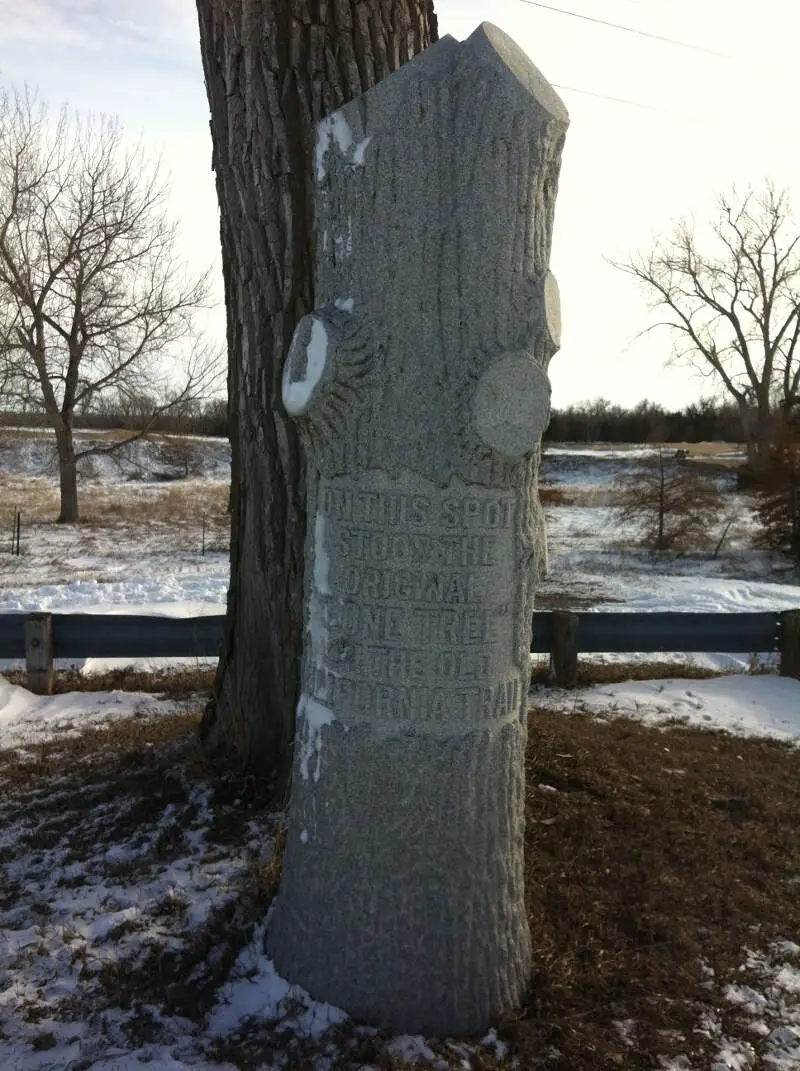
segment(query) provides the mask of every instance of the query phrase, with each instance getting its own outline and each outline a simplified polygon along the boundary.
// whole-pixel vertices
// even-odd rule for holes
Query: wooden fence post
[[[800,680],[800,610],[784,611],[781,615],[780,650],[780,675]]]
[[[550,681],[561,687],[574,687],[577,682],[579,617],[575,613],[564,611],[554,611],[552,617],[552,641],[549,677]]]
[[[25,624],[26,683],[28,690],[37,695],[51,695],[53,691],[53,638],[52,615],[47,613],[28,614]]]

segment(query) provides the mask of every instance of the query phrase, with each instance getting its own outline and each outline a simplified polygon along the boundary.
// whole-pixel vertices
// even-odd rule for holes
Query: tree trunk
[[[74,447],[72,426],[62,422],[61,426],[56,429],[56,438],[58,454],[60,489],[60,511],[57,521],[62,523],[78,524],[80,519],[79,512],[77,486],[77,465]]]
[[[268,781],[277,794],[285,791],[290,771],[295,708],[299,693],[302,634],[302,577],[305,525],[304,464],[296,432],[281,403],[282,364],[298,320],[313,307],[312,166],[316,122],[366,90],[437,38],[432,0],[340,0],[326,5],[303,0],[197,0],[202,56],[211,114],[213,158],[221,216],[221,238],[228,325],[230,430],[232,453],[231,522],[231,572],[225,633],[212,700],[204,718],[203,735],[208,744]]]
[[[657,547],[659,551],[665,550],[665,514],[666,510],[665,499],[665,478],[663,453],[659,451],[659,503],[658,524]]]
[[[756,425],[756,458],[759,471],[769,467],[772,445],[775,439],[776,426],[768,393],[766,391],[766,397],[759,398]]]
[[[747,455],[747,479],[758,483],[769,469],[772,453],[772,447],[776,432],[776,421],[768,395],[758,398],[756,406],[739,400],[739,409]]]

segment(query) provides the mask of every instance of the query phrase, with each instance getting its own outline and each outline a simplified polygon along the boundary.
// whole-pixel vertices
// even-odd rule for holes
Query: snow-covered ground
[[[612,685],[597,685],[568,691],[540,686],[535,688],[532,700],[537,708],[578,711],[602,717],[631,717],[650,725],[681,724],[697,728],[722,730],[735,735],[760,737],[800,743],[800,682],[767,674],[757,674],[752,676],[731,675],[707,680],[668,679],[653,681],[629,681]]]
[[[567,504],[546,505],[549,547],[549,572],[537,595],[539,606],[613,610],[617,612],[677,611],[686,612],[735,612],[778,611],[800,607],[800,573],[778,555],[753,547],[758,525],[750,498],[735,491],[735,469],[721,469],[716,478],[725,503],[717,531],[709,532],[708,546],[693,553],[656,555],[638,545],[632,528],[620,524],[614,505],[614,479],[637,465],[644,458],[657,456],[657,447],[600,447],[561,446],[547,448],[540,476],[546,502],[549,489],[565,495]],[[690,662],[699,667],[729,671],[746,671],[754,665],[753,652],[710,652],[688,656],[679,652],[659,657],[661,661]],[[702,461],[735,462],[738,452],[723,444],[716,448],[703,444]],[[600,662],[625,662],[653,658],[632,653],[586,656]],[[717,558],[712,552],[726,522],[734,517]],[[775,659],[761,657],[759,664],[770,664]]]
[[[302,1066],[324,1071],[371,1039],[375,1031],[349,1022],[343,1011],[318,1002],[277,974],[265,950],[266,919],[256,917],[215,987],[207,979],[220,976],[216,954],[227,955],[229,935],[219,920],[229,920],[247,897],[253,871],[270,859],[276,827],[249,818],[243,800],[216,800],[213,784],[201,775],[186,780],[182,763],[167,760],[154,767],[149,760],[109,784],[107,772],[87,773],[77,794],[67,771],[0,800],[0,1067],[23,1071],[234,1071],[245,1066],[270,1071]],[[800,742],[800,682],[761,675],[697,681],[642,682],[564,692],[537,688],[533,705],[606,716],[631,716],[653,724],[676,721],[744,736],[759,735]],[[747,1033],[757,1036],[775,1071],[800,1067],[800,947],[789,934],[760,952],[742,948],[742,967],[749,983],[725,983],[717,1000],[740,1008],[749,1025],[743,1035],[732,1037],[712,1015],[704,1015],[696,1027],[718,1051],[713,1067],[754,1071],[758,1066]],[[28,755],[35,743],[67,741],[86,729],[111,729],[120,718],[167,719],[180,715],[182,705],[141,695],[110,692],[35,698],[22,689],[0,681],[0,729],[5,745]],[[467,1043],[402,1036],[387,1040],[386,1051],[400,1060],[442,1069],[485,1067],[481,1053],[503,1058],[504,1044],[492,1030],[485,1038]],[[237,1044],[255,1034],[262,1055],[259,1063],[237,1052]],[[167,981],[173,960],[195,964],[179,981]],[[674,1071],[705,1071],[683,1057],[661,1065]],[[156,989],[171,994],[167,1004],[154,998],[150,972],[156,969]],[[140,779],[149,778],[147,813],[143,817]],[[346,1066],[377,1071],[377,1064],[356,1062]],[[225,832],[234,823],[238,837]]]
[[[225,442],[214,440],[188,440],[185,452],[140,442],[123,461],[95,458],[81,488],[93,514],[93,523],[79,529],[51,524],[54,504],[34,509],[32,522],[23,511],[22,555],[14,558],[9,554],[13,500],[0,507],[0,613],[35,611],[156,614],[187,616],[223,613],[228,581],[227,536],[219,508],[230,475]],[[738,612],[800,608],[800,575],[776,555],[753,548],[757,523],[747,497],[735,494],[732,473],[721,477],[735,520],[716,560],[708,549],[694,554],[656,556],[635,545],[633,532],[620,526],[612,504],[614,477],[656,451],[649,447],[551,447],[547,448],[542,469],[542,486],[565,492],[579,504],[548,505],[549,574],[539,590],[538,605],[613,609],[621,612],[666,610]],[[0,433],[0,476],[45,485],[53,495],[52,444],[44,435]],[[752,652],[694,655],[693,662],[713,668],[746,669],[751,663]],[[736,451],[723,445],[715,452],[706,447],[704,457],[736,458]],[[113,662],[93,660],[83,667],[88,671],[108,668]],[[163,476],[189,469],[189,477],[165,482]],[[631,660],[627,654],[598,656],[602,661]],[[201,554],[205,514],[206,554]]]
[[[171,1011],[139,999],[111,1005],[103,994],[117,972],[175,951],[180,933],[202,927],[238,899],[250,868],[270,853],[274,832],[255,822],[236,848],[221,846],[213,833],[220,811],[206,782],[170,785],[168,770],[163,773],[163,803],[155,809],[149,836],[111,837],[109,822],[129,805],[97,785],[97,802],[88,809],[70,796],[67,777],[56,778],[21,811],[0,795],[0,853],[5,881],[0,900],[0,1067],[21,1071],[166,1071],[234,1069],[225,1049],[248,1019],[270,1020],[282,1047],[264,1054],[264,1070],[282,1067],[295,1042],[316,1038],[319,1055],[307,1066],[327,1070],[326,1031],[346,1017],[278,978],[265,953],[263,919],[229,967],[226,983],[215,991],[202,1025]],[[84,528],[56,527],[41,504],[24,517],[21,557],[12,557],[0,542],[0,613],[40,610],[196,616],[223,612],[228,577],[224,530],[217,520],[210,552],[201,555],[203,513],[212,511],[229,476],[224,443],[194,445],[191,475],[181,481],[180,510],[172,518],[153,506],[173,492],[175,482],[146,478],[151,459],[142,445],[127,472],[109,462],[95,463],[83,490],[110,513]],[[655,557],[630,544],[630,533],[619,529],[610,501],[614,476],[649,450],[550,448],[543,468],[543,484],[583,497],[583,504],[549,505],[550,573],[541,590],[540,604],[620,610],[778,610],[800,607],[800,577],[775,556],[752,549],[755,519],[743,499],[735,500],[739,518],[717,560],[706,554]],[[800,684],[768,674],[730,678],[634,682],[562,692],[539,687],[532,696],[536,705],[603,716],[625,715],[658,725],[673,721],[740,734],[800,742]],[[64,740],[123,719],[180,716],[182,705],[139,694],[97,693],[39,698],[0,680],[0,736],[3,748],[26,752],[35,742]],[[746,1008],[754,1033],[769,1035],[771,1066],[780,1071],[800,1067],[800,949],[790,934],[767,953],[742,952],[742,963],[764,979],[760,989],[730,986],[724,999]],[[20,481],[50,483],[46,436],[5,436],[0,445],[0,475],[22,494]],[[754,1068],[745,1043],[721,1036],[719,1024],[709,1019],[702,1027],[719,1048],[717,1067]],[[426,1039],[396,1038],[389,1051],[406,1061],[437,1061]],[[751,653],[693,656],[694,663],[742,671],[752,664]],[[473,1053],[504,1054],[495,1033],[460,1050],[463,1067],[480,1066]],[[69,854],[58,830],[80,830],[89,848],[79,859]],[[108,668],[109,661],[89,660],[84,672]],[[184,983],[201,986],[203,963]],[[0,524],[9,524],[16,501],[9,501]],[[371,1032],[354,1027],[353,1047]],[[670,1065],[690,1071],[689,1061]]]

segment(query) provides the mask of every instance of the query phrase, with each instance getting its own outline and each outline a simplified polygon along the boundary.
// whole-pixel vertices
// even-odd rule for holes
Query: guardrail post
[[[554,611],[552,615],[552,641],[549,680],[561,687],[574,687],[577,682],[578,650],[578,636],[579,620],[577,614],[566,611]]]
[[[40,695],[51,695],[53,691],[53,638],[52,615],[47,613],[28,614],[25,624],[26,685],[30,692]]]
[[[781,615],[780,648],[780,675],[800,680],[800,610],[784,611]]]

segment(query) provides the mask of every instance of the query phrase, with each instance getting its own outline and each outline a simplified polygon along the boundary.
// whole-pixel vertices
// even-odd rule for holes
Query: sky
[[[647,398],[666,407],[681,406],[713,393],[713,383],[684,368],[666,365],[671,346],[667,332],[642,333],[654,320],[636,285],[608,263],[646,249],[683,217],[703,222],[712,216],[715,194],[770,180],[791,190],[800,213],[800,141],[796,133],[796,43],[800,30],[800,10],[783,0],[763,0],[757,5],[741,0],[542,0],[574,13],[564,15],[527,0],[435,0],[441,33],[464,39],[484,20],[492,21],[513,37],[557,89],[572,116],[561,171],[551,266],[560,284],[563,313],[562,347],[549,367],[555,408],[602,396],[625,407]],[[0,80],[9,85],[36,87],[55,111],[65,102],[82,114],[118,115],[131,142],[141,142],[154,157],[160,155],[171,178],[173,210],[180,221],[183,253],[196,269],[213,268],[218,305],[208,316],[207,328],[224,343],[218,214],[211,164],[211,147],[194,0],[0,0]],[[677,45],[588,20],[603,20],[681,42]]]

